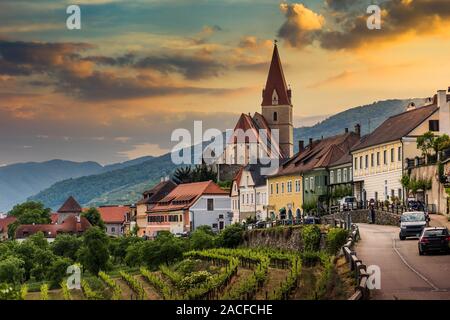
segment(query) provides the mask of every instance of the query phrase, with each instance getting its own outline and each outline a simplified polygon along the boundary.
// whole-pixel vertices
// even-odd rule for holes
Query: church
[[[239,168],[246,165],[258,163],[258,159],[265,157],[271,159],[278,158],[281,162],[293,156],[293,116],[292,93],[291,88],[287,85],[284,74],[277,44],[275,42],[270,66],[266,84],[262,92],[261,113],[257,112],[252,116],[249,114],[242,113],[231,135],[227,139],[226,146],[218,162],[219,166],[219,176],[220,180],[225,180],[236,173]]]

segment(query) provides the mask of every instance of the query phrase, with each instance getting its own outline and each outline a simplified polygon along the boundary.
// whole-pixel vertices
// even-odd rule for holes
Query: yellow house
[[[281,220],[288,219],[299,219],[301,215],[302,211],[303,196],[302,191],[302,178],[300,174],[293,173],[284,175],[282,167],[281,170],[275,175],[268,177],[268,182],[269,204],[268,206],[269,218]],[[285,211],[280,212],[284,207]]]
[[[437,135],[450,133],[450,114],[448,98],[445,91],[441,89],[433,99],[427,99],[426,104],[420,108],[411,103],[404,112],[389,118],[371,133],[361,139],[361,143],[357,145],[351,150],[353,161],[354,192],[358,200],[368,201],[372,200],[379,201],[391,200],[395,197],[403,201],[407,196],[401,182],[401,178],[412,162],[416,161],[421,155],[421,151],[417,149],[417,138],[430,130]]]

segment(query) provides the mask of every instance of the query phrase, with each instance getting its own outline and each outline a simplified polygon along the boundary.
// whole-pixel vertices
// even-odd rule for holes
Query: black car
[[[424,228],[419,239],[418,248],[420,255],[430,252],[445,252],[450,253],[450,237],[448,229],[444,227],[430,227],[428,228]]]

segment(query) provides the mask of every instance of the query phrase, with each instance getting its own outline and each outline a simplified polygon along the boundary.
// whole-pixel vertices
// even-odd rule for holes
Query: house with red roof
[[[130,220],[131,210],[132,210],[131,206],[119,205],[115,206],[101,206],[97,208],[106,227],[106,233],[111,236],[120,236],[124,234],[125,228],[125,224]]]
[[[8,226],[12,223],[16,221],[16,218],[12,216],[7,216],[0,218],[0,241],[3,241],[8,239]]]
[[[24,224],[17,227],[15,237],[19,242],[24,240],[35,233],[42,232],[47,240],[50,242],[54,241],[57,235],[62,234],[81,235],[91,226],[90,222],[85,218],[81,216],[82,209],[78,202],[71,196],[70,196],[56,213],[51,214],[51,223],[47,224]]]
[[[228,191],[222,189],[212,181],[199,182],[182,184],[175,187],[168,195],[157,202],[149,211],[147,217],[147,227],[141,232],[150,237],[156,236],[159,231],[169,231],[174,234],[181,234],[193,231],[200,226],[207,225],[217,232],[223,229],[228,225],[231,224],[232,216],[230,196]]]
[[[142,198],[136,205],[136,215],[135,219],[138,230],[138,235],[143,236],[147,226],[148,222],[148,215],[150,211],[159,201],[167,196],[171,191],[177,187],[177,184],[171,180],[162,179],[159,183],[150,189],[145,191]]]

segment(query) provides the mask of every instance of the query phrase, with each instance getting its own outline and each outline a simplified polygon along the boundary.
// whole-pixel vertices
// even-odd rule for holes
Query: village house
[[[249,218],[255,219],[258,221],[263,221],[267,219],[268,192],[267,191],[267,180],[265,176],[261,175],[261,165],[253,164],[249,164],[241,169],[233,180],[230,194],[233,214],[233,222],[242,222]]]
[[[359,126],[355,126],[355,132],[350,132],[346,129],[343,134],[338,135],[319,140],[309,139],[309,144],[305,149],[303,141],[299,141],[299,152],[281,166],[277,173],[268,177],[269,195],[269,211],[272,219],[286,220],[300,219],[303,212],[315,209],[318,207],[325,209],[328,204],[329,196],[329,168],[345,165],[345,157],[349,154],[350,148],[358,142],[360,138]]]
[[[20,242],[24,240],[35,233],[42,232],[47,240],[52,243],[58,234],[65,234],[80,235],[92,226],[87,219],[81,216],[82,208],[74,198],[70,196],[57,212],[51,215],[51,224],[27,224],[18,226],[15,236],[16,240]]]
[[[4,217],[0,218],[0,241],[4,241],[8,239],[8,226],[12,223],[16,221],[16,218],[12,216],[2,216]]]
[[[125,228],[126,222],[130,220],[131,216],[132,208],[133,207],[129,206],[117,205],[119,206],[99,206],[98,210],[105,225],[106,230],[105,230],[108,235],[113,236],[121,236],[125,234]]]
[[[407,196],[401,182],[402,176],[412,167],[424,162],[421,151],[417,147],[417,138],[430,130],[436,135],[450,134],[450,110],[449,97],[444,90],[439,90],[433,98],[426,99],[425,105],[420,107],[410,104],[404,112],[389,118],[371,133],[363,138],[360,143],[351,150],[353,160],[354,192],[358,200],[367,201],[372,199],[376,201],[391,201],[395,199],[404,200]],[[437,204],[439,196],[432,200]]]
[[[148,215],[150,211],[159,201],[167,196],[172,190],[176,188],[177,184],[171,180],[163,179],[151,189],[144,192],[143,197],[136,205],[136,224],[138,228],[138,235],[142,236],[146,235],[146,230],[148,223]]]
[[[144,230],[146,235],[150,237],[156,236],[159,231],[169,231],[174,234],[182,234],[193,231],[200,226],[204,225],[209,226],[215,231],[222,230],[231,223],[232,217],[231,204],[229,192],[222,189],[212,181],[200,182],[181,184],[176,187],[165,197],[149,210],[147,217],[147,225]]]

